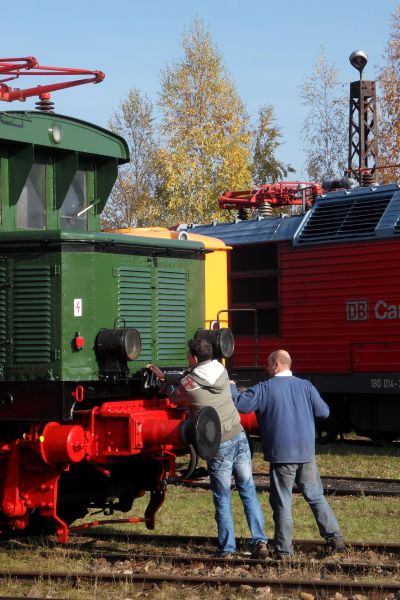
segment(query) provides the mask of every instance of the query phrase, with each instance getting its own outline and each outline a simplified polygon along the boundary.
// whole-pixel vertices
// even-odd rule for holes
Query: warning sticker
[[[77,317],[81,317],[82,315],[82,299],[74,299],[74,316]]]

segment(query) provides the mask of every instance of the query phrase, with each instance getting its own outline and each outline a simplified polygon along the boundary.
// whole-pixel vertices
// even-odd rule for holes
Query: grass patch
[[[337,476],[383,478],[396,479],[400,478],[399,467],[400,451],[400,447],[388,445],[384,447],[366,446],[355,447],[337,442],[329,444],[318,444],[316,450],[318,467],[322,476]],[[258,439],[253,442],[254,447],[253,470],[258,472],[269,470],[269,465],[264,460],[261,451],[261,445]]]
[[[340,497],[329,496],[328,500],[336,514],[344,536],[348,540],[364,542],[388,542],[397,543],[400,538],[400,503],[398,498],[362,496]],[[205,490],[169,487],[166,502],[159,512],[155,533],[174,535],[205,535],[216,536],[216,527],[214,519],[214,509],[211,492]],[[304,539],[319,539],[319,534],[312,513],[304,499],[296,494],[293,499],[294,537]],[[249,538],[249,533],[238,493],[234,491],[232,495],[232,512],[234,517],[236,537]],[[266,493],[260,493],[259,498],[264,511],[266,533],[273,538],[273,528],[272,513]],[[145,510],[146,503],[144,498],[135,502],[135,515]],[[135,531],[152,534],[142,525],[137,525]]]
[[[398,497],[349,496],[329,496],[328,501],[336,513],[342,532],[346,539],[365,543],[384,542],[398,543],[400,536],[400,502]],[[392,446],[384,447],[357,447],[336,443],[317,445],[317,461],[321,475],[336,476],[399,478],[399,468],[400,448]],[[174,535],[205,535],[216,536],[216,527],[214,517],[214,507],[210,491],[173,486],[169,486],[164,504],[157,515],[155,533]],[[296,494],[293,498],[294,537],[304,539],[319,539],[319,533],[313,517],[308,505],[302,497]],[[238,537],[249,537],[247,525],[238,493],[232,492],[232,508],[235,524],[235,532]],[[263,508],[266,532],[273,538],[273,521],[267,493],[260,493],[259,498]],[[259,440],[254,440],[253,470],[259,472],[268,472],[269,464],[264,461]],[[132,515],[139,516],[143,515],[148,501],[148,495],[134,501]],[[125,526],[124,530],[134,531],[151,534],[143,524]]]

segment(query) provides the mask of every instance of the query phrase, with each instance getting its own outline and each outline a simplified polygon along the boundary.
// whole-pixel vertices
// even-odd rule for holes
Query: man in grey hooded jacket
[[[233,474],[242,503],[251,534],[252,556],[256,558],[266,558],[268,554],[266,546],[268,539],[264,532],[264,523],[263,512],[257,497],[252,472],[251,454],[246,435],[241,425],[239,414],[232,400],[228,373],[222,364],[213,358],[213,350],[211,345],[206,339],[196,338],[188,342],[188,359],[190,367],[188,372],[181,380],[177,388],[169,395],[173,401],[179,404],[187,405],[194,416],[205,406],[211,406],[217,411],[221,424],[221,443],[216,456],[207,462],[215,509],[215,515],[218,531],[218,556],[226,556],[236,552],[236,546],[233,521],[231,511],[231,479]],[[168,377],[155,365],[147,366],[160,380],[168,382]]]

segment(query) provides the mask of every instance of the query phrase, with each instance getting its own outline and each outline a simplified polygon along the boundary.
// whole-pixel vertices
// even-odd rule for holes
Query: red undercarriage
[[[167,399],[160,399],[110,402],[86,411],[75,411],[73,424],[64,425],[54,422],[32,426],[18,439],[7,442],[0,442],[0,485],[1,503],[0,530],[24,530],[29,526],[33,514],[49,523],[55,531],[60,543],[67,543],[70,528],[58,513],[59,502],[62,498],[59,491],[60,478],[74,469],[88,469],[99,474],[105,481],[112,476],[115,469],[119,469],[118,481],[129,488],[129,500],[142,496],[150,490],[150,499],[144,517],[123,518],[123,522],[144,522],[150,530],[155,527],[155,516],[164,501],[167,479],[175,476],[176,452],[185,451],[186,445],[181,436],[180,426],[187,418],[187,413],[183,408],[178,408]],[[250,432],[256,428],[255,415],[243,415],[243,426]],[[111,521],[96,521],[70,529],[79,529]],[[84,497],[77,494],[75,503],[86,507]],[[150,471],[146,462],[142,463],[143,459],[150,459]],[[131,468],[138,463],[145,466]]]

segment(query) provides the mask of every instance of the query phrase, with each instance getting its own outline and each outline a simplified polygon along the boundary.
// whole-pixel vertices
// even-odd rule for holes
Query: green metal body
[[[138,360],[129,363],[131,375],[135,374],[149,362],[179,367],[186,364],[186,342],[204,322],[204,263],[201,243],[174,240],[142,238],[100,233],[88,234],[57,232],[8,233],[0,235],[0,310],[2,326],[0,330],[0,381],[94,381],[99,379],[99,367],[94,348],[97,335],[103,328],[134,327],[140,332],[142,349]],[[77,335],[84,337],[84,346],[80,351],[74,347],[74,340]]]

